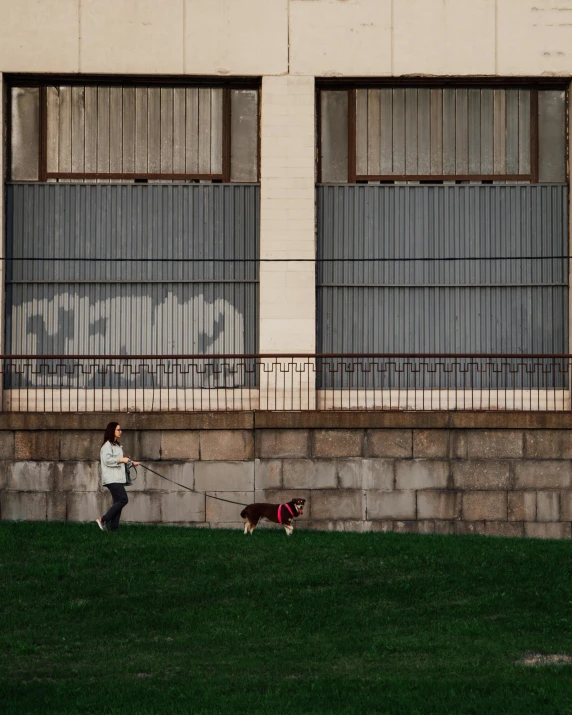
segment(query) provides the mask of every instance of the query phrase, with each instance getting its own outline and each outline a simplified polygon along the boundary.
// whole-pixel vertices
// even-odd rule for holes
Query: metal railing
[[[270,411],[354,410],[367,411],[412,410],[453,410],[570,411],[572,355],[377,355],[301,354],[279,355],[68,356],[64,355],[0,356],[2,376],[2,410],[8,412],[141,412]]]

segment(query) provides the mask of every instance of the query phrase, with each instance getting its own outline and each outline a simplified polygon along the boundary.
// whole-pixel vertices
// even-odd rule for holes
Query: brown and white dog
[[[244,527],[244,534],[251,533],[258,524],[261,518],[265,518],[272,522],[282,524],[284,527],[288,536],[292,534],[293,530],[292,523],[294,519],[303,514],[303,508],[306,500],[301,498],[296,498],[285,504],[254,503],[249,505],[241,512],[240,516],[246,520]]]

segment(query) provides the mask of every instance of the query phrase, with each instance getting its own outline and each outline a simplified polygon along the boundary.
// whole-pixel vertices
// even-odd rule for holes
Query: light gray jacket
[[[119,463],[119,459],[123,458],[123,451],[121,446],[106,441],[100,451],[100,460],[102,485],[114,483],[126,484],[126,478],[125,463]]]

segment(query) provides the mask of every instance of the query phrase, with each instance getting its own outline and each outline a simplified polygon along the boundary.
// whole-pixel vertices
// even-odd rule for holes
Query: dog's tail
[[[246,508],[240,513],[241,518],[246,518],[247,514],[247,512]]]

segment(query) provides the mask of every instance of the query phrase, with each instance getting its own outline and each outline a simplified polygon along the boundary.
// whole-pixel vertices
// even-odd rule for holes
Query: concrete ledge
[[[376,429],[505,429],[572,429],[572,412],[543,413],[539,412],[436,412],[401,412],[397,411],[375,412],[349,411],[345,412],[313,411],[311,412],[252,412],[255,429]]]
[[[449,427],[450,414],[446,412],[372,412],[350,411],[345,412],[322,411],[307,412],[253,412],[255,429],[343,429],[394,428],[410,428],[415,427],[424,428],[443,429]]]
[[[117,421],[127,430],[196,430],[225,429],[254,429],[254,412],[247,412],[161,413],[117,413],[112,413],[67,414],[55,413],[0,413],[0,431],[19,431],[74,430],[94,430],[102,435],[108,422]]]
[[[249,411],[245,412],[163,413],[92,413],[87,414],[33,413],[0,413],[0,431],[93,430],[102,434],[106,424],[111,421],[118,421],[128,430],[201,430],[264,429],[418,429],[422,430],[463,429],[508,429],[563,430],[572,429],[572,412],[541,413],[509,412],[368,412],[357,411],[261,412]]]

